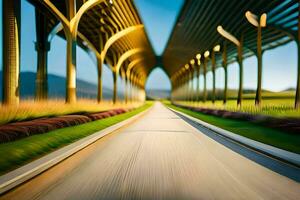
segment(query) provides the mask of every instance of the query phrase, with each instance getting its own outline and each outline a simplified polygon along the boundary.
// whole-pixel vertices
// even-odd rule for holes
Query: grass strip
[[[59,129],[43,134],[31,136],[20,140],[7,143],[3,144],[0,144],[0,150],[1,154],[0,159],[0,174],[10,171],[44,155],[76,141],[87,136],[127,119],[145,110],[151,106],[153,102],[146,102],[146,104],[132,111],[126,113],[103,119],[79,125],[76,126]]]
[[[283,117],[300,118],[300,109],[294,109],[294,98],[272,98],[264,99],[263,98],[261,106],[255,106],[255,99],[244,99],[241,107],[237,106],[236,100],[228,100],[225,106],[222,100],[218,100],[213,103],[210,101],[206,101],[205,103],[201,101],[197,102],[178,101],[174,102],[178,105],[181,105],[191,107],[214,109],[225,110],[235,112],[241,112],[248,113],[256,115],[257,114],[270,116],[275,117]]]
[[[175,110],[179,111],[196,118],[216,126],[242,136],[270,145],[286,150],[300,154],[300,134],[292,134],[278,130],[266,127],[249,122],[240,120],[230,119],[209,115],[193,111],[183,108],[178,107],[173,105],[169,102],[164,102],[165,105]]]

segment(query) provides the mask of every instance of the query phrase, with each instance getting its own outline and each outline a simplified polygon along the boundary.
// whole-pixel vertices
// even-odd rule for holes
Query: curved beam
[[[94,45],[85,37],[82,33],[78,32],[78,36],[85,42],[86,42],[86,46],[92,51],[95,53],[96,57],[101,57],[100,54]]]
[[[51,41],[57,33],[61,31],[61,29],[62,31],[64,27],[63,26],[61,22],[59,23],[53,28],[49,34],[47,40],[48,38],[48,42],[52,42]]]
[[[53,3],[49,0],[44,0],[43,2],[44,4],[53,15],[56,16],[57,19],[61,22],[63,26],[65,31],[71,31],[69,30],[70,24],[70,23],[68,19],[64,16],[64,14],[59,11]]]
[[[82,33],[79,32],[77,33],[80,38],[85,42],[86,42],[86,46],[93,52],[95,53],[96,57],[100,57],[100,54],[96,48]],[[52,30],[49,34],[48,37],[48,41],[51,42],[51,41],[57,33],[61,31],[62,29],[63,31],[63,27],[62,23],[58,23]]]
[[[136,65],[146,59],[144,58],[139,58],[141,59],[137,59],[131,62],[130,63],[127,68],[126,71],[126,75],[129,80],[129,78],[131,69],[135,67],[135,65]]]
[[[113,70],[117,72],[118,73],[121,67],[124,62],[125,61],[130,57],[136,54],[146,51],[145,48],[135,48],[127,51],[123,54],[121,56],[118,61],[117,65],[115,66]]]
[[[135,25],[137,26],[132,26],[125,29],[115,34],[107,40],[103,49],[100,56],[101,56],[101,57],[102,63],[104,59],[108,50],[111,46],[111,45],[124,36],[136,31],[142,30],[144,27],[144,25]]]
[[[74,17],[71,19],[70,24],[70,28],[72,35],[73,38],[75,38],[77,37],[78,29],[79,22],[84,13],[88,11],[88,10],[101,3],[105,1],[106,0],[88,0],[82,5]]]

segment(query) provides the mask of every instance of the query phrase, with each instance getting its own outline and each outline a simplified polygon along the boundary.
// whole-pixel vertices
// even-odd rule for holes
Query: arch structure
[[[299,43],[300,39],[299,27],[300,15],[300,4],[298,0],[254,0],[242,1],[238,0],[224,1],[220,0],[210,1],[203,0],[199,1],[186,0],[175,25],[162,57],[164,67],[172,83],[172,97],[173,101],[181,100],[190,101],[206,101],[206,72],[213,71],[213,90],[211,95],[211,99],[214,103],[215,97],[215,69],[219,67],[224,68],[225,73],[225,85],[223,97],[226,104],[227,96],[227,65],[234,62],[238,62],[239,66],[239,77],[240,81],[238,99],[238,105],[242,104],[243,80],[243,59],[252,56],[256,56],[258,60],[258,79],[255,103],[260,106],[261,98],[261,84],[262,58],[263,52],[277,47],[293,41],[297,42],[298,50],[298,70],[296,87],[295,104],[296,109],[300,107],[300,47]],[[203,74],[205,82],[203,91],[200,94],[199,85],[199,75]],[[191,80],[197,77],[197,88],[192,88]]]
[[[37,34],[36,49],[38,56],[38,60],[36,84],[36,100],[47,100],[47,54],[50,49],[50,39],[56,34],[67,41],[66,80],[66,103],[72,103],[76,102],[76,44],[88,52],[93,52],[97,59],[98,81],[98,95],[97,100],[102,102],[102,65],[105,64],[109,65],[114,77],[114,96],[113,101],[117,102],[117,77],[120,76],[124,79],[129,87],[135,90],[130,98],[133,100],[144,100],[144,80],[147,73],[153,67],[152,63],[155,63],[155,58],[152,47],[147,36],[143,25],[132,0],[26,0],[35,7],[36,15],[36,26]],[[8,58],[4,68],[4,77],[6,77],[3,86],[5,90],[3,97],[5,103],[10,104],[17,104],[19,101],[18,89],[19,69],[19,58],[18,54],[19,38],[18,34],[12,35],[5,34],[4,36],[14,43],[4,44],[3,49],[11,49],[9,55],[4,56]],[[19,17],[21,11],[19,10],[20,0],[14,0],[10,1],[3,1],[3,5],[7,11],[3,14],[8,17],[17,17],[17,26],[15,26],[14,21],[4,17],[5,25],[4,29],[8,34],[10,31],[18,33],[15,27],[21,27]],[[127,68],[130,63],[143,57],[144,61],[140,63],[129,72],[129,76],[124,75]],[[14,37],[12,41],[10,37]],[[5,71],[6,68],[10,69]]]

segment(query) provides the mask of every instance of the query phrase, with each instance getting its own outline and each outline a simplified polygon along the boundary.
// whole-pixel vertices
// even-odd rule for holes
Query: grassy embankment
[[[242,107],[240,108],[237,107],[237,103],[235,99],[236,98],[233,94],[229,94],[229,99],[226,105],[223,105],[223,100],[217,100],[214,105],[209,99],[206,103],[200,102],[188,102],[180,101],[176,102],[176,104],[188,106],[205,108],[216,109],[222,109],[235,112],[244,112],[254,114],[259,114],[272,116],[277,117],[295,117],[300,118],[300,109],[296,110],[294,108],[294,98],[295,92],[291,91],[287,91],[283,92],[263,92],[262,97],[263,95],[262,105],[256,108],[254,99],[256,95],[252,93],[244,94],[243,97]]]
[[[95,101],[82,99],[77,101],[77,103],[73,104],[65,104],[64,100],[51,100],[43,102],[35,102],[31,100],[22,101],[19,106],[6,106],[0,105],[0,125],[5,124],[11,122],[30,120],[42,117],[51,117],[70,114],[75,114],[92,113],[104,111],[119,108],[128,108],[137,107],[141,105],[141,103],[132,103],[128,104],[122,103],[112,104],[112,102],[104,101],[100,104]]]
[[[130,112],[107,118],[99,120],[76,126],[65,128],[55,130],[44,134],[31,136],[20,140],[3,144],[0,144],[0,150],[1,154],[0,159],[0,174],[4,173],[21,166],[31,161],[55,150],[78,140],[89,135],[113,125],[124,120],[133,116],[145,110],[151,106],[153,102],[147,102],[146,104]]]
[[[296,153],[300,153],[300,134],[292,134],[270,128],[261,126],[250,122],[240,120],[230,119],[214,116],[192,111],[187,109],[177,107],[173,105],[169,102],[164,102],[167,106],[176,110],[184,113],[216,126],[232,132],[254,140],[267,144]]]

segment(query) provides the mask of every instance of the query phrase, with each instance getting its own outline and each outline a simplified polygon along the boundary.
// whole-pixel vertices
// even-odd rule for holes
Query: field
[[[71,127],[59,129],[43,134],[31,136],[20,140],[3,144],[0,144],[0,150],[1,154],[0,159],[0,174],[2,174],[25,164],[31,161],[55,150],[96,132],[122,121],[143,111],[150,107],[152,104],[152,102],[147,102],[146,104],[132,111],[112,117],[83,124]]]
[[[300,153],[300,134],[292,134],[282,131],[258,125],[250,122],[233,119],[228,119],[220,117],[214,116],[192,111],[187,109],[177,107],[166,101],[164,102],[167,106],[204,121],[211,124],[232,132],[254,140],[277,147],[283,149],[297,153]]]
[[[268,115],[276,117],[293,117],[300,118],[300,109],[296,110],[294,108],[294,97],[293,99],[294,91],[287,91],[285,92],[276,93],[272,92],[263,92],[263,96],[262,105],[258,107],[254,105],[255,101],[254,100],[255,94],[251,93],[245,94],[243,96],[242,108],[238,108],[237,105],[236,100],[232,94],[230,95],[226,105],[224,105],[222,100],[217,100],[214,105],[209,99],[206,103],[201,102],[192,102],[178,101],[174,103],[187,106],[215,109],[219,109],[237,112],[244,112],[253,114],[257,114]]]
[[[126,104],[121,102],[116,104],[115,105],[108,101],[105,101],[99,104],[95,101],[89,100],[82,100],[84,99],[76,101],[78,102],[74,104],[65,104],[64,100],[51,100],[44,102],[35,102],[31,100],[22,101],[19,106],[0,106],[0,125],[5,124],[12,122],[28,120],[44,117],[50,117],[63,115],[70,114],[77,114],[99,112],[109,110],[117,108],[128,108],[137,107],[141,105],[141,103],[134,103]]]

